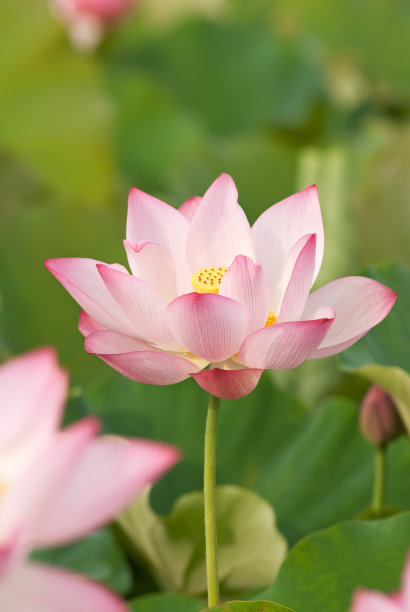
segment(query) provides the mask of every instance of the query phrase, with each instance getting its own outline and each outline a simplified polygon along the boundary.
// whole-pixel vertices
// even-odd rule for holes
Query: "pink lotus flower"
[[[174,447],[142,440],[129,441],[117,438],[97,438],[98,422],[94,419],[86,419],[60,432],[58,427],[67,391],[67,376],[57,363],[54,352],[50,349],[40,349],[17,358],[0,367],[0,576],[0,610],[8,612],[126,612],[125,606],[116,596],[97,584],[68,572],[27,561],[28,552],[35,547],[48,547],[65,543],[83,536],[114,517],[147,483],[156,479],[176,462],[179,454]]]
[[[213,183],[202,199],[194,196],[177,210],[161,201],[136,189],[130,191],[125,247],[132,274],[119,264],[108,265],[92,259],[56,259],[45,262],[48,268],[83,308],[79,327],[84,336],[86,350],[97,355],[119,372],[138,382],[163,385],[177,383],[192,375],[200,386],[218,397],[232,399],[246,395],[255,387],[264,369],[291,369],[308,360],[333,355],[349,347],[388,314],[397,296],[393,291],[373,280],[361,277],[349,277],[336,280],[308,295],[321,265],[324,243],[323,228],[316,186],[310,187],[282,201],[265,211],[251,228],[237,200],[237,192],[232,178],[224,173]]]
[[[375,591],[359,590],[354,595],[351,612],[410,612],[410,555],[409,555],[404,569],[402,583],[402,589],[400,593],[395,594],[388,596]]]
[[[107,27],[117,22],[129,13],[130,13],[134,4],[134,0],[50,0],[51,9],[55,16],[65,24],[67,28],[71,39],[74,45],[80,49],[86,50],[93,49],[97,46],[104,34]]]

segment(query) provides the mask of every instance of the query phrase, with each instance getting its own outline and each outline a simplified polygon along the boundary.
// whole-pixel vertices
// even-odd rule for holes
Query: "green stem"
[[[205,439],[204,472],[204,493],[205,527],[206,561],[208,592],[208,606],[211,607],[219,604],[219,591],[217,557],[217,536],[216,515],[215,492],[216,483],[215,479],[216,475],[216,440],[218,413],[220,403],[220,399],[210,394],[206,424]]]
[[[375,450],[374,479],[373,490],[372,507],[373,511],[376,516],[381,516],[383,511],[385,489],[386,473],[386,447],[383,445],[378,445]]]

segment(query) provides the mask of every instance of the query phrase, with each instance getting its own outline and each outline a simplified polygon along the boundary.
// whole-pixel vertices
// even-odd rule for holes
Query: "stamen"
[[[271,326],[275,324],[277,320],[277,316],[275,315],[273,311],[271,311],[268,316],[267,320],[265,324],[265,327],[267,327]]]
[[[220,283],[228,268],[226,267],[210,267],[198,271],[192,276],[191,283],[195,292],[200,293],[213,293],[217,294],[219,291]]]

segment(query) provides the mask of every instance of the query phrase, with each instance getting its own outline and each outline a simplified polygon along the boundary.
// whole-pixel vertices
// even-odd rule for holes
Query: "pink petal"
[[[328,333],[317,349],[312,352],[311,358],[318,358],[333,355],[349,347],[378,323],[384,319],[390,311],[397,297],[397,294],[377,281],[363,277],[345,277],[328,283],[309,296],[303,316],[304,319],[309,319],[316,310],[325,305],[333,308],[336,314],[335,320]]]
[[[123,354],[97,354],[103,361],[125,376],[137,382],[156,385],[167,385],[177,383],[186,379],[193,373],[200,371],[208,362],[204,362],[200,365],[186,358],[180,356],[159,351],[152,351],[145,350],[141,351],[129,352]]]
[[[166,347],[176,347],[177,344],[165,322],[166,303],[156,290],[140,279],[128,274],[114,270],[108,266],[98,265],[98,271],[109,292],[125,315],[132,323],[133,331],[132,335],[144,340]]]
[[[202,294],[190,293],[179,297],[169,304],[167,310],[167,320],[175,337],[194,354],[208,361],[221,361],[237,352],[240,345],[246,334],[248,323],[246,312],[242,305],[231,299],[220,295],[206,293]]]
[[[238,255],[223,277],[218,294],[235,300],[243,305],[248,315],[248,319],[249,323],[247,333],[249,333],[264,326],[269,312],[268,305],[268,288],[262,266],[254,263],[251,259],[245,256]]]
[[[226,174],[222,174],[210,187],[205,194],[189,228],[186,252],[192,273],[209,266],[224,266],[229,267],[237,255],[242,254],[255,259],[255,255],[251,230],[245,215],[237,200],[238,194],[232,178]]]
[[[130,267],[134,276],[140,278],[157,291],[167,303],[177,296],[177,292],[175,270],[175,264],[167,249],[164,247],[152,242],[143,241],[138,243],[123,242],[126,250]]]
[[[97,265],[104,263],[96,260],[76,258],[62,258],[45,261],[45,265],[94,321],[106,328],[125,333],[133,333],[132,325],[109,292],[103,282],[97,270]],[[127,271],[121,266],[112,266],[121,269]]]
[[[93,319],[84,311],[82,310],[79,317],[79,330],[84,337],[86,337],[90,334],[96,331],[100,331],[106,329],[99,324]]]
[[[404,607],[405,609],[410,610],[410,554],[408,554],[405,565],[403,573],[402,582],[402,595]]]
[[[258,219],[252,228],[257,256],[257,261],[261,263],[264,269],[270,290],[270,309],[275,311],[280,303],[283,291],[289,280],[293,267],[294,261],[287,263],[288,256],[293,246],[304,236],[311,234],[317,235],[314,279],[316,278],[322,262],[324,243],[323,226],[317,190],[316,186],[312,186],[283,200],[265,211]]]
[[[126,606],[119,598],[104,587],[81,576],[77,576],[68,572],[34,563],[27,563],[16,566],[0,583],[0,609],[4,612],[127,612]]]
[[[371,591],[359,590],[354,594],[352,609],[351,607],[351,612],[404,612],[405,609],[397,605],[388,597],[380,593]]]
[[[198,196],[194,196],[185,201],[179,208],[179,212],[190,222],[191,222],[202,200],[202,198]]]
[[[189,290],[191,273],[187,264],[185,250],[186,240],[189,223],[179,211],[158,199],[147,194],[137,189],[131,189],[129,196],[127,224],[127,241],[135,243],[146,241],[153,242],[166,248],[174,261],[177,277],[177,285],[179,293],[184,290]]]
[[[315,320],[280,323],[256,331],[246,338],[239,351],[238,360],[251,368],[276,369],[290,369],[296,367],[308,358],[313,349],[322,341],[334,319],[324,318]]]
[[[119,354],[137,351],[158,351],[160,350],[146,342],[135,338],[107,330],[99,330],[88,335],[85,340],[85,348],[88,354]]]
[[[36,533],[36,542],[39,547],[59,545],[81,537],[111,520],[147,485],[156,481],[180,459],[180,454],[176,447],[147,440],[128,440],[111,436],[97,439],[88,444],[79,455],[66,477],[59,495],[50,501],[50,505],[46,510],[43,523]]]
[[[263,370],[261,369],[239,369],[229,370],[218,368],[211,368],[192,375],[198,384],[206,391],[214,395],[223,399],[237,399],[249,394],[255,388],[258,383]]]
[[[290,279],[285,291],[278,318],[279,323],[286,321],[294,321],[299,320],[305,307],[313,281],[315,264],[316,246],[316,235],[312,234],[301,238],[299,242],[305,244],[300,250]]]
[[[31,459],[52,437],[58,428],[68,389],[68,375],[58,364],[55,351],[49,347],[35,350],[13,359],[0,366],[0,417],[1,421],[0,436],[0,447],[2,458],[0,464],[0,481],[9,480],[25,467]]]

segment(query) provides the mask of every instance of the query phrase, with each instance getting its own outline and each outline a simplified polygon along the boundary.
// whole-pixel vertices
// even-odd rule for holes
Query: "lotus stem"
[[[386,449],[385,445],[381,444],[375,447],[374,481],[373,488],[372,508],[375,516],[381,516],[383,509],[385,493],[386,471]]]
[[[218,566],[217,561],[217,534],[215,493],[216,485],[216,446],[218,414],[220,402],[220,399],[211,394],[209,401],[205,435],[204,472],[204,499],[205,521],[206,568],[208,591],[208,608],[220,604],[219,597]]]

